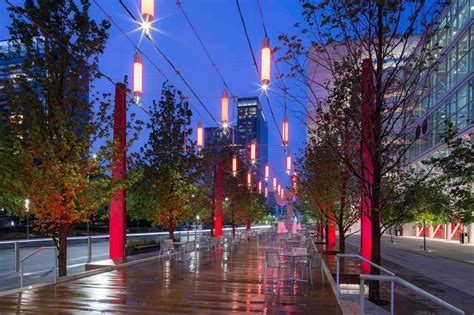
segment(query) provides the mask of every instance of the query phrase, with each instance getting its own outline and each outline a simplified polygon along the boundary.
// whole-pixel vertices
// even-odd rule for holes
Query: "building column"
[[[126,178],[126,86],[121,83],[117,83],[115,91],[114,128],[114,141],[117,145],[114,149],[112,176],[112,182],[115,184],[123,183]],[[110,235],[109,254],[110,259],[125,259],[126,227],[127,223],[126,210],[126,189],[124,188],[116,192],[110,203],[110,216],[109,231]]]

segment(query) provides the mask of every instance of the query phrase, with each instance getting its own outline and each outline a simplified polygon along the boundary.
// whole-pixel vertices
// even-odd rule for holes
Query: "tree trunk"
[[[58,273],[59,277],[62,277],[67,275],[67,238],[68,234],[67,231],[61,231],[58,238],[59,238],[59,242],[57,246],[58,248]]]
[[[172,240],[174,240],[174,228],[170,228],[168,229],[169,231],[169,238]]]
[[[325,224],[324,227],[326,248],[328,247],[329,243],[329,235],[328,231],[329,229],[328,224]]]
[[[345,236],[344,227],[342,223],[340,223],[338,224],[339,236],[339,252],[341,253],[345,253]]]
[[[426,222],[427,221],[423,220],[423,250],[425,251],[427,250],[426,241]]]

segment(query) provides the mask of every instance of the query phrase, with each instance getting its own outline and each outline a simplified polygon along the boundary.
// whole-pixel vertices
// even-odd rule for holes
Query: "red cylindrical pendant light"
[[[297,173],[295,172],[293,172],[292,176],[292,180],[293,192],[296,196],[297,193]]]
[[[265,198],[268,198],[268,188],[266,185],[264,189],[264,194]]]
[[[251,188],[252,182],[252,173],[249,171],[247,174],[247,184],[249,188]]]
[[[289,130],[288,119],[286,116],[283,119],[282,132],[283,142],[283,146],[287,147],[288,145],[289,133],[288,128]]]
[[[203,139],[204,133],[203,126],[201,122],[198,122],[197,131],[197,146],[199,151],[201,151],[204,145],[204,137]]]
[[[265,165],[264,174],[264,179],[267,183],[269,178],[270,169],[268,164]]]
[[[273,180],[272,187],[274,192],[275,190],[276,192],[277,186],[277,179],[274,175]]]
[[[260,193],[261,195],[262,191],[262,183],[260,179],[258,182],[258,193]]]
[[[136,52],[134,56],[134,73],[133,92],[135,97],[138,98],[142,97],[143,87],[143,72],[142,57],[140,53]]]
[[[280,196],[281,190],[281,186],[279,183],[277,186],[277,192]]]
[[[261,57],[261,81],[263,89],[266,90],[270,82],[271,72],[270,74],[271,56],[270,41],[268,37],[264,37],[262,44]]]
[[[223,127],[226,128],[228,127],[229,115],[229,101],[228,94],[226,89],[224,89],[222,93],[221,104],[221,118]]]
[[[232,173],[235,177],[236,176],[238,168],[237,161],[237,156],[234,155],[232,158]]]
[[[250,159],[252,164],[255,164],[257,155],[257,147],[256,140],[254,140],[251,142],[250,149]]]
[[[150,23],[153,21],[155,13],[154,12],[154,0],[142,0],[141,5],[141,14],[144,22],[149,23]]]
[[[289,153],[287,153],[286,158],[286,171],[288,175],[290,174],[292,165],[291,156],[291,154]]]

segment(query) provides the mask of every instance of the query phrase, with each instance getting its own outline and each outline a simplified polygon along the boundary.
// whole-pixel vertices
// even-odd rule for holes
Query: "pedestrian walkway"
[[[419,251],[419,245],[423,243],[421,239],[400,237],[394,238],[394,245],[390,241],[390,237],[385,235],[382,239],[382,265],[400,277],[429,292],[451,304],[464,310],[469,314],[474,314],[474,265],[470,262],[474,253],[474,247],[470,245],[462,245],[437,241],[428,241],[428,247],[433,249],[429,252]],[[396,305],[401,312],[422,311],[440,312],[441,308],[433,303],[420,298],[408,290],[398,286],[395,291],[396,295],[395,299]],[[360,235],[353,235],[347,239],[347,252],[357,253],[360,242]],[[388,297],[388,287],[384,294]]]
[[[47,313],[109,312],[130,314],[167,313],[226,314],[232,312],[241,312],[291,314],[342,314],[335,297],[328,283],[322,283],[319,267],[313,270],[314,283],[312,287],[306,283],[286,281],[276,282],[272,280],[262,281],[264,268],[265,241],[260,240],[259,244],[254,240],[233,248],[221,247],[212,252],[206,251],[190,254],[190,261],[183,263],[164,261],[151,261],[92,276],[39,289],[33,289],[0,298],[0,313],[20,312],[40,314]]]

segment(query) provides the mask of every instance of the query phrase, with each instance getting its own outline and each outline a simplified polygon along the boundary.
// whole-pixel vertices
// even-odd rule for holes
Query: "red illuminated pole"
[[[223,168],[222,161],[218,159],[217,168],[216,190],[215,207],[215,226],[214,237],[217,238],[222,236],[222,194],[223,188],[222,190],[223,174]]]
[[[115,92],[114,128],[114,141],[117,145],[113,159],[112,180],[114,184],[124,183],[126,176],[126,85],[117,82]],[[123,188],[117,192],[110,202],[110,238],[109,253],[110,259],[125,259],[126,225],[126,190]]]
[[[336,226],[334,220],[334,214],[332,213],[328,215],[328,245],[328,249],[334,249],[336,244]]]
[[[372,69],[372,64],[370,59],[364,59],[362,65],[362,102],[361,106],[362,114],[362,139],[361,143],[362,163],[362,179],[363,179],[361,195],[361,205],[362,209],[361,216],[361,256],[372,261],[373,238],[372,240],[372,210],[371,195],[373,187],[373,180],[374,166],[372,158],[375,149],[374,132],[373,133],[374,124],[372,120],[374,115],[375,103]],[[363,262],[361,264],[362,273],[370,273],[370,265]]]

